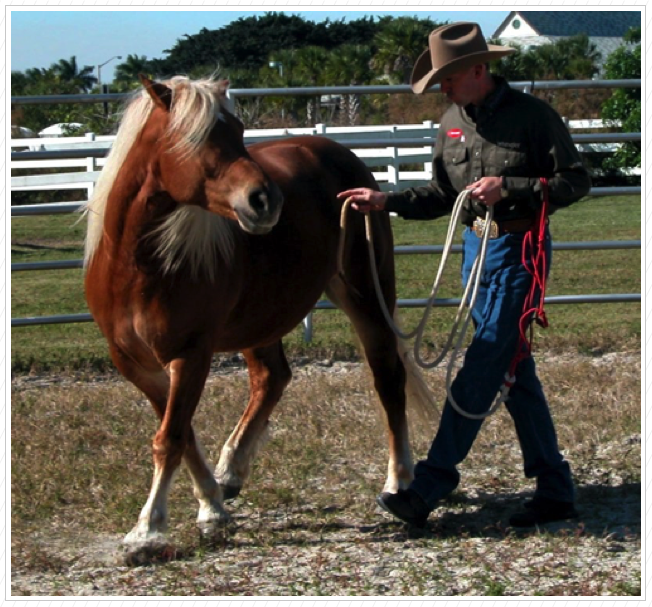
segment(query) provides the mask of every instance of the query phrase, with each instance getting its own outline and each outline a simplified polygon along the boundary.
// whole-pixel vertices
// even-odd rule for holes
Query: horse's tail
[[[427,383],[410,350],[404,341],[397,337],[398,352],[405,368],[406,376],[406,385],[405,389],[408,411],[414,413],[416,418],[410,421],[419,423],[420,427],[429,429],[430,433],[434,432],[440,415],[440,411],[432,392]],[[394,322],[399,326],[398,306],[394,312]],[[411,423],[414,429],[415,424]]]

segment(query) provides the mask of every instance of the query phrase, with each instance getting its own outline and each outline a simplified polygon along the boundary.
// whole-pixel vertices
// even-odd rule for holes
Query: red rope
[[[531,286],[525,300],[522,314],[519,320],[519,338],[517,348],[505,379],[505,385],[510,387],[514,384],[516,368],[521,361],[530,356],[532,348],[532,336],[527,336],[527,328],[532,334],[532,321],[544,328],[548,327],[548,321],[544,309],[544,302],[548,270],[545,246],[546,228],[547,224],[549,200],[547,179],[539,178],[542,185],[542,205],[538,210],[534,224],[525,236],[522,251],[522,263],[533,278]]]

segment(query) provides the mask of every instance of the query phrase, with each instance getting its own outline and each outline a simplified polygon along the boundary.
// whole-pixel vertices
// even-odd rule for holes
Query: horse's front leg
[[[195,454],[199,452],[191,425],[192,417],[199,401],[210,367],[212,352],[208,343],[202,343],[184,352],[169,363],[170,388],[160,427],[154,438],[152,447],[154,466],[154,474],[149,497],[139,516],[137,524],[125,538],[124,542],[128,552],[148,551],[157,548],[162,544],[166,544],[165,536],[168,520],[167,502],[174,475],[184,455],[192,473],[197,459]],[[221,509],[219,490],[208,501],[212,508],[217,510],[217,517],[226,518],[226,513]]]
[[[269,418],[291,378],[291,372],[282,348],[281,341],[271,346],[242,351],[248,366],[250,386],[250,397],[249,402],[237,425],[222,449],[220,458],[215,471],[216,478],[222,488],[225,499],[231,499],[237,496],[250,472],[251,462],[262,442],[262,438],[267,426]]]

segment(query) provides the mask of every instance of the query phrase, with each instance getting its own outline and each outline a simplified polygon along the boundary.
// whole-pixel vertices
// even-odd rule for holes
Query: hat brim
[[[481,64],[492,61],[516,52],[516,48],[492,45],[488,45],[488,50],[477,53],[470,54],[451,61],[438,68],[433,68],[431,58],[430,49],[426,49],[419,57],[415,63],[412,73],[410,82],[412,89],[415,93],[420,94],[432,86],[440,82],[447,77],[454,73],[468,69],[475,65]]]

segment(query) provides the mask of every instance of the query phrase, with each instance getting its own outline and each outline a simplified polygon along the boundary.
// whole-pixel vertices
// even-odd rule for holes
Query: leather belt
[[[489,238],[494,239],[506,234],[513,233],[522,233],[528,231],[534,224],[534,218],[528,218],[509,220],[498,222],[494,220],[487,224],[486,220],[477,217],[470,229],[481,239],[487,228],[490,233]]]

